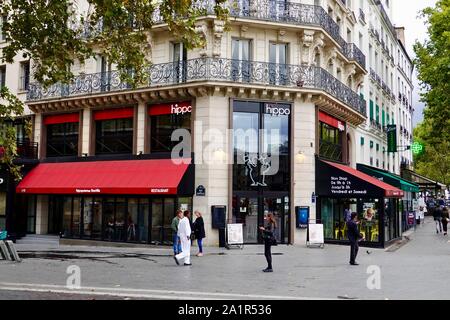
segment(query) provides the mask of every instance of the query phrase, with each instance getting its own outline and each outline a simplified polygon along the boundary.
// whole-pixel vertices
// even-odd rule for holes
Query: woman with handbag
[[[442,227],[443,225],[444,236],[448,235],[447,234],[447,226],[450,219],[449,218],[449,212],[447,207],[444,207],[442,211]]]
[[[273,215],[273,213],[268,213],[266,218],[267,222],[265,227],[259,227],[262,232],[262,237],[264,241],[264,254],[266,258],[268,264],[267,268],[262,271],[264,272],[273,272],[272,265],[271,245],[276,245],[276,239],[274,234],[275,228],[276,230],[277,225],[276,221]]]
[[[203,238],[205,238],[205,233],[204,222],[201,214],[199,211],[195,211],[194,213],[196,217],[193,230],[194,230],[195,239],[197,239],[198,249],[199,247],[199,253],[196,255],[199,257],[203,256]]]

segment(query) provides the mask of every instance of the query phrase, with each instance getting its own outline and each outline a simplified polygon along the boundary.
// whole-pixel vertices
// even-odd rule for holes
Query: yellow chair
[[[377,241],[378,236],[379,238],[379,233],[378,229],[375,229],[372,231],[371,240],[373,242]]]

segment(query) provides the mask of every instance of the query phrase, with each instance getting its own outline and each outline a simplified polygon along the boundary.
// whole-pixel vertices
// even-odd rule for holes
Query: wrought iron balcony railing
[[[20,159],[38,159],[38,143],[36,142],[32,142],[26,139],[22,140],[17,140],[16,144],[18,157]]]
[[[366,115],[366,101],[355,92],[325,70],[319,67],[311,66],[281,64],[217,58],[198,58],[179,63],[166,63],[152,65],[148,71],[149,82],[145,87],[155,87],[181,85],[207,81],[237,83],[260,85],[269,85],[296,88],[306,88],[324,91],[363,115]],[[31,84],[27,96],[28,101],[67,97],[112,91],[118,91],[131,89],[130,85],[121,81],[119,71],[114,71],[105,73],[83,74],[76,77],[71,84],[56,84],[47,88],[35,83]]]
[[[359,48],[353,43],[348,43],[342,38],[339,26],[321,6],[311,5],[286,1],[260,0],[231,0],[224,4],[224,7],[228,9],[232,17],[278,22],[299,25],[314,26],[323,28],[339,45],[343,54],[350,60],[355,61],[365,68],[366,64],[365,56]],[[214,10],[215,0],[194,0],[192,6],[204,12],[204,15],[215,15]],[[153,14],[155,23],[164,23],[158,7]]]

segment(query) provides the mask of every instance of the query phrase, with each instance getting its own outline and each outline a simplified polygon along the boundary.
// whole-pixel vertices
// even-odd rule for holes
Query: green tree
[[[414,47],[416,55],[415,61],[422,90],[421,99],[426,105],[424,112],[424,121],[415,128],[414,132],[415,140],[425,144],[425,150],[422,154],[415,156],[415,168],[419,173],[446,184],[450,184],[450,67],[450,0],[438,0],[435,7],[428,7],[422,11],[421,16],[426,19],[429,39],[423,43],[417,42]]]
[[[422,90],[421,99],[426,105],[424,112],[424,117],[427,123],[426,128],[425,137],[428,143],[428,147],[433,147],[437,148],[442,141],[450,141],[450,36],[450,0],[438,0],[434,8],[430,7],[423,10],[421,14],[427,21],[429,39],[423,43],[417,42],[414,47],[416,55],[415,63],[418,71],[418,77],[420,81]]]
[[[78,0],[48,0],[0,0],[0,17],[6,17],[1,28],[6,37],[7,44],[1,51],[1,63],[12,63],[18,54],[31,60],[34,79],[45,86],[59,82],[68,83],[75,77],[70,67],[77,62],[83,64],[86,60],[99,54],[105,56],[109,62],[116,65],[122,79],[135,87],[148,80],[147,68],[150,64],[151,50],[149,39],[151,29],[156,22],[165,22],[170,32],[183,43],[187,49],[199,48],[205,45],[204,35],[196,31],[196,19],[206,13],[204,8],[197,6],[193,0],[87,0],[88,8],[83,11]],[[23,114],[23,104],[6,88],[2,88],[0,104],[0,124],[9,119]],[[12,164],[16,153],[11,129],[7,129],[0,139],[0,143],[6,152],[1,161],[15,173],[21,172]],[[224,6],[225,0],[215,0],[212,8],[218,19],[228,22],[228,9]]]
[[[414,140],[421,143],[425,146],[423,154],[414,155],[415,169],[418,173],[445,184],[450,184],[450,140],[442,140],[436,143],[436,139],[430,139],[430,135],[432,124],[426,120],[419,124],[414,130]]]

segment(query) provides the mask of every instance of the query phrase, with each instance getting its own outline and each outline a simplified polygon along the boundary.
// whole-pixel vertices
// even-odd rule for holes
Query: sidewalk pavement
[[[23,259],[22,263],[11,263],[0,261],[0,292],[9,283],[15,283],[15,287],[38,288],[44,286],[65,287],[68,275],[66,271],[70,265],[80,266],[82,287],[107,294],[113,292],[133,292],[167,298],[196,298],[265,299],[276,299],[276,297],[309,298],[406,299],[442,299],[448,296],[447,284],[438,275],[447,273],[450,260],[448,239],[435,233],[433,220],[427,219],[426,224],[419,226],[409,241],[395,250],[361,248],[357,259],[361,266],[349,266],[349,246],[326,245],[324,249],[280,245],[273,248],[274,273],[266,274],[260,271],[266,266],[262,245],[247,245],[242,249],[205,248],[205,257],[192,257],[193,267],[177,266],[173,260],[171,248],[157,248],[149,247],[129,248],[70,246],[55,246],[17,245]],[[380,270],[381,289],[370,290],[367,285],[369,277],[373,274],[374,270]]]

